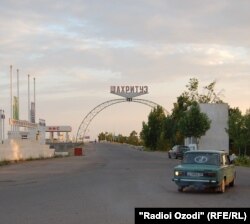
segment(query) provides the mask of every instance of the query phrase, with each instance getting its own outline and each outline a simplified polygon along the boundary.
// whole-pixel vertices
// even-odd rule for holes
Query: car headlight
[[[183,174],[183,172],[179,171],[175,171],[175,176],[182,176]]]

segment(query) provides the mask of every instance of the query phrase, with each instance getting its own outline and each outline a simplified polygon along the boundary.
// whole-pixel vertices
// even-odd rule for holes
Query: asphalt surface
[[[84,146],[84,156],[78,156],[26,162],[0,167],[0,223],[13,224],[81,224],[99,224],[130,224],[134,223],[134,208],[139,207],[164,207],[168,208],[175,207],[227,207],[245,207],[250,207],[250,168],[238,167],[235,187],[229,189],[223,194],[207,191],[197,191],[189,190],[182,193],[177,191],[177,186],[172,181],[173,167],[181,161],[168,158],[166,153],[158,152],[145,152],[123,145],[104,143],[94,143]]]

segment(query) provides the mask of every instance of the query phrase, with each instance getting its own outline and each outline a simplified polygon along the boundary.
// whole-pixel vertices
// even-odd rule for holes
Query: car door
[[[233,180],[234,176],[234,166],[231,165],[229,160],[226,154],[222,154],[221,156],[221,160],[222,176],[225,177],[226,177],[226,185],[227,185]]]
[[[227,183],[231,183],[233,180],[235,176],[235,168],[234,164],[230,163],[230,160],[228,155],[224,154],[223,156],[224,156],[225,165],[226,167]]]

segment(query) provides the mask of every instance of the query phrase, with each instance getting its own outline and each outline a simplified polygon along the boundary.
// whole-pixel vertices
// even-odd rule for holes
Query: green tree
[[[120,143],[125,143],[126,141],[126,137],[125,137],[121,134],[120,133],[117,137],[117,141]]]
[[[192,101],[190,101],[188,96],[186,95],[188,94],[182,94],[181,96],[177,97],[177,101],[178,102],[174,103],[174,107],[172,111],[171,119],[172,119],[171,124],[173,129],[172,131],[174,132],[171,140],[170,141],[173,145],[176,144],[183,144],[184,140],[184,138],[183,134],[179,131],[178,127],[178,123],[179,121],[184,115],[187,110],[187,109],[192,103]],[[165,129],[168,128],[166,124],[165,125]]]
[[[163,128],[164,121],[166,116],[165,116],[163,108],[159,106],[155,107],[150,113],[148,117],[148,121],[147,123],[143,122],[142,129],[140,136],[143,141],[145,146],[150,149],[153,150],[157,150],[157,147],[162,144],[160,144],[161,136]]]
[[[106,133],[101,132],[98,136],[98,140],[101,141],[101,140],[112,141],[114,140],[114,137],[112,133],[104,132]]]
[[[230,141],[232,141],[233,145],[238,151],[238,155],[245,155],[250,154],[249,150],[248,149],[250,146],[250,113],[249,109],[244,116],[238,107],[236,108],[230,108],[229,113],[228,129],[226,129],[229,135]]]
[[[244,136],[242,130],[243,125],[244,127],[244,121],[242,113],[239,109],[240,108],[230,108],[229,111],[228,129],[226,129],[226,130],[229,135],[229,139],[232,141],[234,148],[235,146],[238,150],[238,154],[241,155],[242,153],[242,149],[244,146]]]
[[[149,131],[149,127],[147,123],[143,121],[142,124],[142,131],[140,133],[140,137],[144,146],[148,147],[150,144]]]
[[[245,139],[245,155],[250,155],[250,109],[248,110],[247,110],[245,115],[244,116],[244,127],[245,137],[244,135]]]
[[[217,92],[215,91],[216,81],[211,82],[211,83],[204,87],[203,86],[202,94],[199,93],[199,82],[197,78],[191,78],[188,85],[186,85],[186,89],[187,87],[188,91],[183,91],[182,96],[187,99],[188,99],[189,102],[208,103],[221,103],[223,102],[221,98],[219,97],[222,95],[222,91]]]
[[[206,86],[202,88],[202,94],[199,93],[199,82],[197,78],[191,78],[190,77],[189,82],[186,86],[187,89],[178,97],[177,96],[177,101],[174,105],[171,116],[174,121],[174,123],[172,124],[175,129],[174,131],[175,133],[172,138],[171,142],[175,144],[183,144],[185,135],[184,137],[183,132],[184,131],[181,131],[178,124],[180,120],[184,117],[186,112],[191,105],[195,103],[221,103],[222,101],[220,97],[221,96],[221,92],[216,92],[215,87],[216,86],[216,82],[214,81]]]
[[[105,139],[105,133],[101,132],[98,136],[98,141],[106,140]]]
[[[176,123],[172,116],[168,115],[170,116],[167,116],[164,122],[163,129],[163,136],[167,143],[166,143],[168,148],[169,148],[173,145],[177,144],[176,137],[176,132],[177,128],[176,127]]]
[[[135,130],[131,132],[128,138],[128,144],[137,145],[139,145],[139,139],[136,131]]]
[[[112,142],[114,139],[114,137],[112,133],[107,133],[106,136],[106,140]]]
[[[205,134],[210,127],[211,121],[206,114],[201,112],[198,103],[193,103],[193,104],[179,121],[179,129],[182,134],[186,137],[195,137],[197,140],[197,144],[201,136],[205,135]]]

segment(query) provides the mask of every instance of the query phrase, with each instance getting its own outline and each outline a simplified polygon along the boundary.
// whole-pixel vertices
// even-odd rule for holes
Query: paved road
[[[83,224],[130,224],[134,223],[134,207],[250,207],[250,168],[237,168],[238,177],[235,187],[228,190],[223,195],[211,192],[197,192],[191,191],[179,193],[175,184],[171,181],[172,175],[172,168],[180,161],[173,159],[168,159],[166,153],[154,152],[142,152],[124,145],[94,143],[85,146],[86,155],[82,157],[72,157],[20,163],[0,168],[0,222],[8,224]]]

